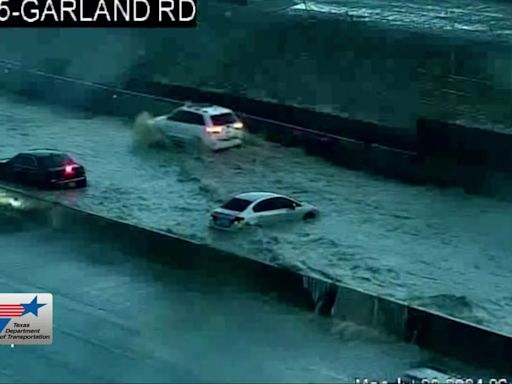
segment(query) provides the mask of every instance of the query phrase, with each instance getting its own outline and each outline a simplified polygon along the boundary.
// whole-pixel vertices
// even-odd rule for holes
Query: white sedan
[[[234,229],[243,227],[247,225],[267,225],[285,221],[293,221],[308,220],[316,218],[319,214],[318,209],[311,204],[300,202],[285,196],[273,193],[265,192],[250,192],[235,196],[220,207],[212,211],[210,215],[210,226],[221,229]]]

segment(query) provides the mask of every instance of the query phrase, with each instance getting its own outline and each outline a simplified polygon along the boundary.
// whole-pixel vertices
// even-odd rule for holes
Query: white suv
[[[244,136],[244,126],[240,119],[229,109],[217,106],[206,104],[188,104],[178,108],[171,113],[167,115],[156,117],[150,120],[150,124],[154,125],[162,134],[170,139],[185,142],[201,142],[213,151],[239,146],[242,144]]]

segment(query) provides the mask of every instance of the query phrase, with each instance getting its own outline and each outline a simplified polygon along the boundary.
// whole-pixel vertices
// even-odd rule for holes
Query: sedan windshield
[[[232,211],[241,212],[245,210],[252,202],[248,200],[237,198],[233,198],[222,206],[223,209],[231,210]]]

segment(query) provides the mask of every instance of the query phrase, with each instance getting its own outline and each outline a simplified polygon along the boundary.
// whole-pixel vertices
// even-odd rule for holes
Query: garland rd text
[[[196,4],[194,0],[22,0],[0,0],[0,22],[13,23],[17,21],[22,24],[29,23],[41,24],[45,23],[52,24],[88,24],[92,25],[97,24],[105,25],[112,24],[140,23],[142,25],[150,23],[157,24],[178,24],[195,20],[196,14]]]

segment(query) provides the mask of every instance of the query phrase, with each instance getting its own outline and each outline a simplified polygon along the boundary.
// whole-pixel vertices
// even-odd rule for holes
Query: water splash
[[[144,111],[139,113],[135,119],[133,126],[133,143],[134,147],[139,149],[150,148],[154,148],[163,149],[168,147],[169,143],[160,131],[152,123],[153,116],[148,112]]]

